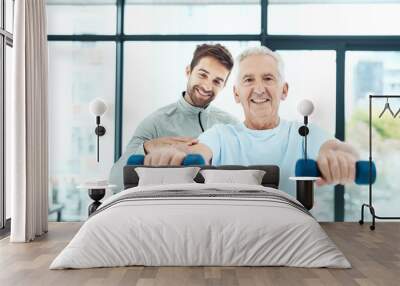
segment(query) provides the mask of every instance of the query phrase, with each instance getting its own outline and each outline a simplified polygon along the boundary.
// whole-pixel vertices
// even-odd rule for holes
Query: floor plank
[[[370,231],[368,225],[361,226],[356,223],[320,223],[330,237],[344,253],[352,265],[353,269],[315,269],[280,267],[146,267],[142,266],[77,270],[64,270],[50,271],[48,268],[51,262],[73,237],[80,227],[81,223],[54,223],[49,224],[49,233],[31,243],[10,243],[8,238],[0,240],[0,285],[5,286],[30,285],[83,285],[87,286],[94,285],[178,286],[183,285],[206,286],[226,285],[233,286],[298,285],[312,286],[327,285],[383,286],[400,285],[398,274],[400,270],[400,222],[379,222],[375,231]]]

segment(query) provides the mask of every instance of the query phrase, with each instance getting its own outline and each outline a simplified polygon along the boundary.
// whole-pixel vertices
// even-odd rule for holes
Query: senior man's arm
[[[198,143],[193,145],[183,144],[177,144],[170,146],[156,148],[150,153],[146,155],[144,163],[146,165],[158,166],[175,165],[181,165],[186,155],[191,154],[200,154],[204,159],[207,165],[210,164],[212,157],[212,151],[206,144]]]
[[[178,143],[173,145],[161,147],[154,148],[146,155],[144,163],[146,165],[154,165],[159,166],[164,165],[181,165],[184,158],[187,154],[200,154],[204,159],[207,164],[215,163],[214,160],[218,158],[220,152],[219,151],[221,148],[221,133],[219,130],[221,124],[218,124],[202,133],[199,137],[197,142],[192,142]]]
[[[359,155],[355,148],[350,145],[350,144],[342,142],[336,139],[332,139],[325,142],[320,148],[319,153],[317,159],[317,163],[323,177],[315,182],[320,186],[328,184],[344,184],[354,182],[355,178],[355,162],[359,159]]]

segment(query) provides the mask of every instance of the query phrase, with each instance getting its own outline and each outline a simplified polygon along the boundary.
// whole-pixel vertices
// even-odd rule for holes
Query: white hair
[[[257,55],[263,55],[270,56],[275,60],[277,64],[278,72],[281,81],[283,82],[285,78],[284,69],[284,63],[281,57],[278,53],[273,51],[267,47],[263,46],[257,46],[259,47],[254,47],[248,48],[239,54],[236,59],[236,69],[237,81],[239,75],[240,63],[245,59],[250,56]]]

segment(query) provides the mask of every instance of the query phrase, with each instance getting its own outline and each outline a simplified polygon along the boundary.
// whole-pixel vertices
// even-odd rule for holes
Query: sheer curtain
[[[11,210],[11,233],[10,242],[26,242],[30,241],[46,232],[48,228],[48,121],[47,103],[48,91],[48,57],[45,0],[19,0],[15,2],[14,35],[14,42],[13,55],[14,63],[10,117],[11,128],[10,164]]]

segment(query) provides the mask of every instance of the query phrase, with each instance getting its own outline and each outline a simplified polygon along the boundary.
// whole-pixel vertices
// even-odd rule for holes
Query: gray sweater
[[[238,123],[238,120],[228,113],[210,105],[205,108],[201,108],[192,106],[182,97],[179,101],[161,108],[151,114],[142,121],[138,126],[128,144],[125,151],[119,159],[113,166],[110,173],[109,182],[118,186],[115,190],[118,192],[123,190],[123,169],[129,157],[133,154],[144,154],[143,143],[148,140],[154,139],[159,137],[172,136],[186,136],[196,138],[202,133],[201,125],[204,131],[219,123],[221,124]],[[201,126],[199,120],[199,113],[200,114]]]

